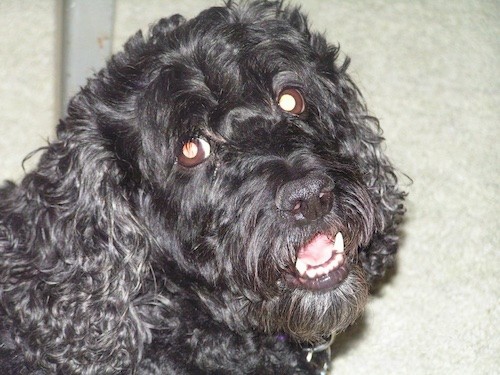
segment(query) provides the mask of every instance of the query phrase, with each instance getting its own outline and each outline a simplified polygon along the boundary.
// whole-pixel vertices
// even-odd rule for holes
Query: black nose
[[[288,182],[281,186],[278,190],[276,196],[276,205],[279,210],[287,212],[297,221],[313,221],[323,217],[331,211],[333,202],[333,190],[334,184],[330,177],[312,174],[305,177]]]

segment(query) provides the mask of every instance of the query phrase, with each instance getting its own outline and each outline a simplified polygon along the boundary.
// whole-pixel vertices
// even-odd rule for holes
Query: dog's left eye
[[[285,111],[295,115],[301,115],[305,110],[305,101],[300,91],[296,89],[292,88],[287,88],[280,92],[278,96],[277,102],[280,108]]]
[[[201,138],[191,138],[184,143],[180,152],[177,158],[178,163],[185,167],[193,167],[201,163],[206,160],[209,156],[211,151],[210,144],[205,140]]]

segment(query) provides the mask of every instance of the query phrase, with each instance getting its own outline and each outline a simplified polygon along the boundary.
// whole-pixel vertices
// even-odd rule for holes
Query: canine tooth
[[[304,275],[308,267],[306,263],[301,259],[297,259],[296,264],[296,266],[295,264],[297,270],[300,275]]]
[[[338,232],[335,238],[334,246],[333,248],[335,252],[339,253],[343,253],[344,251],[344,243],[343,236],[341,232]]]

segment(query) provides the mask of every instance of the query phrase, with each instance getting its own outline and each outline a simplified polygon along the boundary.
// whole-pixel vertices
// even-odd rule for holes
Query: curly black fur
[[[397,246],[397,226],[404,209],[393,168],[381,150],[382,140],[377,120],[368,115],[360,94],[346,72],[348,61],[338,65],[338,48],[329,45],[322,36],[309,31],[305,16],[297,9],[283,7],[280,2],[258,1],[210,8],[188,22],[178,15],[159,21],[145,38],[139,31],[70,102],[67,116],[57,127],[57,138],[45,148],[37,168],[26,176],[19,186],[7,182],[0,191],[0,366],[6,374],[312,374],[316,372],[301,352],[301,345],[319,342],[350,325],[363,309],[369,286],[392,263]],[[344,235],[350,273],[337,285],[316,290],[301,286],[293,269],[298,249],[318,233],[334,234],[340,230]],[[208,158],[195,167],[185,167],[178,157],[185,141],[202,137],[212,148]],[[296,116],[280,109],[275,100],[284,87],[301,90],[307,108]]]

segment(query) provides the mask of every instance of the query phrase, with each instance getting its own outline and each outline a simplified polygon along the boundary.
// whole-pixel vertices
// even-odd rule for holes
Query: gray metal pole
[[[78,91],[80,87],[85,85],[88,78],[103,67],[105,62],[111,56],[114,24],[115,0],[61,0],[60,8],[61,26],[61,50],[60,105],[60,115],[64,116],[68,100]]]

